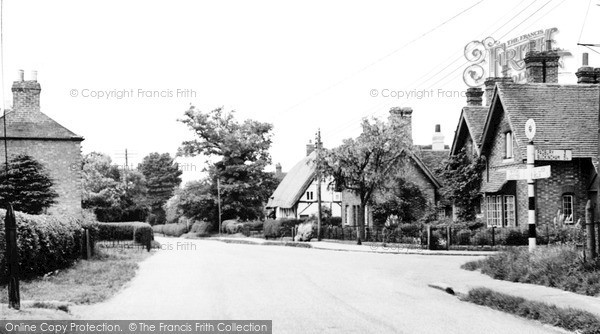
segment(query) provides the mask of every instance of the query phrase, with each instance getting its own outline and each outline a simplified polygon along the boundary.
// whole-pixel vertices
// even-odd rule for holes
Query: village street
[[[475,258],[469,256],[397,255],[335,251],[289,247],[231,244],[208,240],[189,240],[177,238],[156,238],[165,248],[142,263],[138,274],[123,291],[105,303],[74,307],[73,312],[82,319],[171,319],[203,320],[208,319],[226,319],[273,320],[273,330],[277,333],[319,333],[323,332],[372,333],[552,333],[553,330],[538,323],[461,301],[455,297],[427,286],[430,282],[443,281],[447,276],[464,277],[481,274],[460,270],[460,264]]]

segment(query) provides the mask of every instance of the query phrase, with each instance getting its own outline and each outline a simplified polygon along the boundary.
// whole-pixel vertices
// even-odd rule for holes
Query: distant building
[[[406,137],[409,145],[413,148],[412,152],[405,151],[403,155],[404,166],[399,173],[406,180],[418,186],[430,206],[433,207],[439,206],[441,208],[437,214],[441,217],[451,216],[451,204],[444,202],[439,189],[443,186],[440,180],[440,176],[435,174],[433,171],[443,167],[445,159],[448,157],[449,149],[444,143],[444,138],[439,125],[437,125],[432,140],[432,145],[412,145],[412,116],[413,110],[410,108],[391,108],[390,113],[393,121],[404,123],[404,132],[397,135]],[[360,199],[356,195],[349,191],[344,191],[342,195],[342,221],[344,225],[357,226],[360,209]],[[373,221],[371,209],[368,205],[365,209],[365,226],[373,226]]]
[[[318,183],[316,179],[316,167],[314,163],[316,156],[313,145],[309,143],[307,147],[306,157],[301,160],[286,174],[282,173],[280,167],[276,168],[276,178],[278,175],[282,178],[280,183],[268,201],[266,208],[274,211],[275,219],[290,218],[298,219],[303,218],[307,218],[318,213],[317,194]],[[332,179],[321,182],[321,205],[330,209],[333,217],[340,217],[341,213],[341,193],[333,190]]]
[[[536,180],[535,193],[536,220],[541,224],[551,223],[558,212],[564,215],[567,223],[574,223],[585,218],[585,206],[588,199],[596,200],[597,195],[598,135],[598,123],[600,92],[599,78],[600,69],[593,69],[585,64],[577,73],[579,85],[558,85],[558,57],[555,51],[531,51],[524,60],[527,74],[527,83],[517,85],[509,78],[489,78],[486,82],[486,106],[481,106],[482,90],[470,89],[468,93],[468,106],[463,109],[451,150],[454,155],[464,148],[485,158],[486,162],[481,191],[484,197],[480,210],[487,224],[491,226],[525,226],[528,221],[527,180],[507,180],[506,170],[526,169],[527,148],[528,140],[525,134],[525,122],[532,118],[538,125],[534,141],[535,150],[568,150],[571,154],[570,159],[555,160],[551,158],[538,158],[534,166],[551,166],[551,178]]]
[[[29,155],[44,165],[54,183],[53,189],[59,194],[54,205],[48,209],[48,213],[55,214],[63,214],[77,217],[81,216],[82,187],[81,170],[82,164],[81,143],[84,139],[56,122],[40,111],[40,97],[41,87],[37,80],[37,73],[33,72],[31,80],[24,81],[23,71],[20,71],[19,81],[15,81],[12,86],[13,98],[13,110],[6,112],[6,134],[8,154],[9,158],[22,154]],[[0,125],[0,153],[4,156],[4,129]],[[4,120],[0,116],[1,125]]]

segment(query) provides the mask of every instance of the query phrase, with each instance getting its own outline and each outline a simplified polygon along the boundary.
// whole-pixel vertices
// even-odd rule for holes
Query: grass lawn
[[[101,248],[98,255],[90,261],[79,260],[74,266],[45,277],[20,282],[20,292],[21,300],[46,301],[57,301],[78,304],[89,304],[101,302],[112,296],[135,276],[139,263],[156,252],[155,250],[150,252],[140,249]],[[0,301],[3,305],[3,311],[6,306],[8,298],[6,286],[1,286],[0,291]],[[35,306],[45,308],[45,304]]]
[[[564,246],[550,246],[546,247],[538,247],[532,254],[526,249],[512,249],[498,253],[481,260],[469,262],[461,267],[467,270],[478,270],[496,279],[525,283],[535,284],[558,288],[563,290],[591,296],[598,296],[600,292],[600,259],[583,261],[581,251],[576,250],[572,247]]]

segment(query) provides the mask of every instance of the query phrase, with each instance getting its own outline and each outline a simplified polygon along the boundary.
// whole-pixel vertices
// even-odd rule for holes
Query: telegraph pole
[[[533,139],[535,135],[536,127],[535,123],[533,119],[529,119],[526,123],[525,128],[526,135],[529,140],[527,147],[527,172],[528,174],[527,179],[528,201],[528,223],[529,231],[528,235],[529,239],[529,251],[532,252],[536,247],[536,219],[535,196],[535,182],[533,178],[533,171],[535,160],[535,151]]]
[[[316,165],[317,165],[316,171],[317,177],[317,194],[318,214],[317,218],[318,218],[317,240],[321,242],[322,210],[322,206],[321,208],[322,203],[321,194],[321,173],[320,169],[321,165],[321,145],[322,147],[320,130],[319,128],[316,137],[315,143],[317,154],[317,161]]]
[[[218,200],[218,213],[219,231],[219,235],[221,238],[222,234],[222,227],[221,208],[221,201],[220,182],[220,175],[217,175],[217,180]]]

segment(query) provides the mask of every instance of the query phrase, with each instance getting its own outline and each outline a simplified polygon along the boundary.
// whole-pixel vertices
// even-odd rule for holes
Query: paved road
[[[377,254],[333,251],[288,247],[232,244],[206,240],[191,241],[190,250],[176,250],[177,242],[186,243],[190,240],[157,238],[164,245],[171,245],[174,250],[162,250],[142,263],[138,275],[122,292],[105,303],[75,308],[74,312],[83,319],[154,319],[158,320],[177,319],[199,320],[214,319],[262,319],[273,320],[274,333],[486,333],[553,333],[548,327],[483,307],[459,301],[456,297],[428,287],[428,283],[440,281],[447,275],[480,275],[459,269],[460,264],[471,259],[470,257]]]

